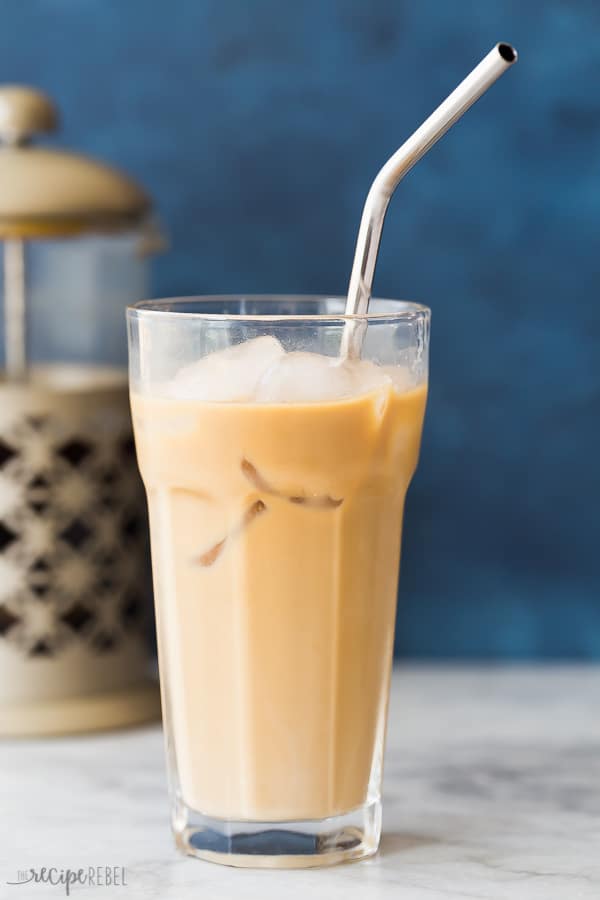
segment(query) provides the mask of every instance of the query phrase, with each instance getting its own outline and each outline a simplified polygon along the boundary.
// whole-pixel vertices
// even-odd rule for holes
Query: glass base
[[[377,800],[345,814],[318,820],[284,821],[276,822],[238,821],[211,817],[201,814],[182,804],[178,804],[173,826],[177,847],[186,854],[209,861],[237,867],[291,868],[325,866],[368,857],[377,852],[381,833],[381,802]]]

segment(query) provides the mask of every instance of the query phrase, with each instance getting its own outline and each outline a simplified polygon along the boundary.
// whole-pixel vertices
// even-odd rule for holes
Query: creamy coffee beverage
[[[393,642],[402,516],[406,491],[416,466],[426,400],[426,387],[407,368],[285,350],[274,337],[264,336],[205,356],[164,383],[146,385],[142,378],[131,394],[138,457],[149,503],[164,710],[175,753],[179,795],[187,807],[216,818],[270,822],[319,819],[340,815],[378,798]]]

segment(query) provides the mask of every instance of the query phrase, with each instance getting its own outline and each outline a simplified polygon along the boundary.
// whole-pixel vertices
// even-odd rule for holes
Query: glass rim
[[[365,321],[369,322],[384,321],[402,321],[429,320],[431,316],[430,308],[417,302],[373,297],[373,301],[379,304],[390,305],[388,310],[358,314],[332,313],[248,313],[212,312],[177,310],[168,308],[173,304],[210,304],[232,302],[245,300],[266,303],[272,303],[284,301],[309,304],[316,301],[333,300],[345,303],[347,297],[325,294],[227,294],[195,295],[139,301],[126,307],[127,318],[147,318],[197,319],[209,321],[266,322],[288,324],[292,322],[328,322]]]

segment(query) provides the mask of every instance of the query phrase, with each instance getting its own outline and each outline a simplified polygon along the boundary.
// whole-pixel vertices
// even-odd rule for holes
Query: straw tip
[[[497,49],[500,55],[505,62],[509,64],[516,62],[518,55],[516,49],[511,45],[505,42],[497,43]]]

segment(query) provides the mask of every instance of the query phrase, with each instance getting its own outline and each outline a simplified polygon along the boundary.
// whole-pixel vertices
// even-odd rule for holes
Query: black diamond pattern
[[[77,603],[72,606],[61,616],[61,620],[71,628],[74,632],[81,632],[85,627],[93,621],[94,617],[92,613],[87,608]]]
[[[135,457],[135,443],[133,437],[128,437],[121,442],[121,452],[126,461]]]
[[[108,485],[113,485],[117,480],[118,474],[116,470],[112,468],[108,468],[104,470],[101,476],[101,480],[103,484]]]
[[[0,471],[12,472],[24,493],[18,520],[0,517],[0,553],[14,554],[25,569],[27,602],[20,608],[8,597],[0,599],[0,642],[10,642],[34,659],[51,659],[74,641],[109,659],[126,635],[140,629],[145,621],[146,596],[137,586],[126,582],[121,570],[123,547],[137,558],[142,553],[147,522],[142,506],[138,506],[129,492],[130,477],[135,479],[135,443],[129,434],[120,433],[105,452],[98,449],[91,432],[69,434],[54,428],[54,417],[26,416],[21,423],[26,427],[0,437]],[[69,469],[79,477],[87,476],[93,484],[96,495],[91,508],[72,506],[70,517],[64,518],[70,503],[55,516],[54,505],[61,505],[62,493],[54,488],[67,474],[64,469]],[[92,589],[90,596],[70,597],[60,577],[62,567],[74,552],[89,566]],[[29,524],[38,517],[51,522],[55,546],[36,556],[26,539]],[[32,468],[26,451],[27,441],[52,441],[53,458],[48,465]],[[112,533],[96,547],[97,531],[107,512],[113,516]],[[48,605],[47,628],[37,626],[36,611],[41,612],[40,604]],[[101,607],[109,607],[112,619],[106,625],[101,615]]]
[[[30,590],[40,599],[45,598],[50,588],[50,580],[49,575],[50,571],[50,567],[48,563],[43,557],[38,557],[29,568],[29,577],[28,581]]]
[[[41,475],[36,475],[28,482],[29,507],[38,513],[42,513],[48,508],[48,493],[49,485],[47,479]]]
[[[11,544],[17,539],[18,535],[3,523],[0,520],[0,552],[2,552]]]
[[[0,468],[1,468],[14,457],[18,455],[18,451],[0,439]]]
[[[57,453],[74,467],[78,467],[81,463],[92,451],[92,447],[87,441],[79,439],[72,439],[57,449]]]
[[[115,508],[117,506],[116,487],[118,483],[118,471],[112,467],[108,467],[101,474],[100,479],[103,489],[100,497],[100,501],[104,508],[108,510]]]
[[[36,430],[40,430],[46,422],[46,418],[43,416],[29,416],[28,419],[30,426]]]
[[[94,638],[92,642],[93,647],[99,652],[106,652],[111,650],[115,644],[115,640],[113,635],[106,631],[100,631]]]
[[[114,579],[107,575],[101,577],[98,583],[99,589],[104,592],[110,592],[114,591],[117,586]]]
[[[20,618],[16,616],[6,607],[0,605],[0,636],[7,634],[10,629],[20,621]]]
[[[79,549],[88,540],[92,533],[89,527],[80,519],[75,519],[60,533],[60,537],[74,549]]]
[[[103,567],[114,567],[117,563],[117,555],[108,551],[106,551],[98,555],[97,560],[98,564]]]
[[[142,599],[139,594],[131,591],[125,598],[121,611],[121,620],[126,627],[132,625],[139,619],[142,609]]]
[[[125,538],[135,538],[140,534],[141,528],[141,522],[138,516],[134,515],[130,515],[122,522],[121,529],[122,536]]]

